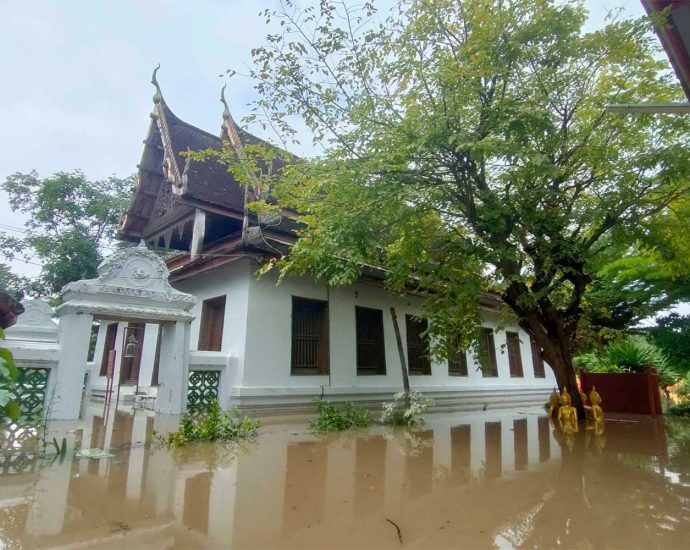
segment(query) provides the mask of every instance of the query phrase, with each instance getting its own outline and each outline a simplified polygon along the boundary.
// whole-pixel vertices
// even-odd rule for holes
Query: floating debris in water
[[[78,458],[85,458],[96,459],[111,458],[115,456],[104,449],[96,448],[86,448],[88,449],[83,449],[78,452],[77,455]]]

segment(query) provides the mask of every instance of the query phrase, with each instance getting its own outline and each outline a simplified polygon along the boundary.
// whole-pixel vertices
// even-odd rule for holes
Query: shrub
[[[416,392],[412,392],[406,395],[404,391],[394,395],[394,402],[387,402],[383,404],[383,410],[382,421],[387,424],[395,425],[414,426],[418,426],[424,424],[423,414],[429,407],[433,405],[433,400],[425,397],[420,393]]]
[[[13,394],[12,390],[16,384],[19,373],[18,369],[14,363],[13,357],[10,351],[4,347],[0,347],[0,419],[7,418],[14,421],[18,420],[20,413],[20,408],[17,402],[13,398]],[[0,328],[0,340],[4,339],[4,332]]]
[[[229,413],[222,411],[218,403],[214,402],[207,412],[192,414],[188,413],[183,416],[178,431],[167,433],[164,438],[165,443],[170,447],[181,447],[192,441],[233,441],[251,438],[255,436],[260,423],[243,414],[235,407]]]
[[[654,345],[646,341],[643,337],[637,336],[633,336],[612,343],[605,349],[605,361],[612,365],[615,365],[627,372],[644,372],[647,368],[652,367],[661,371],[667,366],[668,362],[662,351]]]
[[[635,335],[611,343],[600,353],[586,353],[575,357],[575,364],[590,372],[599,373],[640,373],[651,367],[657,370],[659,385],[670,401],[669,387],[683,378],[683,374],[676,368],[672,364],[661,349],[646,340],[643,336]]]
[[[670,406],[666,411],[667,415],[675,416],[679,416],[690,417],[690,402],[687,402],[676,405]]]
[[[351,402],[345,402],[339,405],[330,403],[320,398],[316,398],[314,401],[319,417],[310,423],[311,429],[318,432],[341,431],[353,428],[362,428],[370,426],[373,421],[368,411],[362,407],[356,405]]]
[[[668,370],[668,360],[660,349],[639,336],[630,336],[611,343],[600,353],[588,353],[579,355],[574,359],[577,365],[591,372],[643,372],[650,367],[655,368],[660,372]]]

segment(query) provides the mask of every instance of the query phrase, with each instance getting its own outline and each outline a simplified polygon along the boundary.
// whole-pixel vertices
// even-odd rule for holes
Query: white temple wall
[[[375,285],[361,283],[344,287],[331,288],[308,277],[291,277],[276,285],[276,275],[256,278],[254,265],[245,259],[173,284],[176,289],[196,296],[197,302],[191,311],[195,318],[191,325],[190,354],[190,370],[221,370],[219,397],[224,407],[234,404],[248,406],[301,405],[322,394],[336,398],[376,401],[402,390],[402,375],[390,307],[395,307],[405,355],[407,351],[405,315],[420,313],[421,298],[416,296],[397,296]],[[552,372],[547,366],[545,378],[534,378],[529,336],[513,323],[494,333],[498,377],[484,377],[471,352],[467,352],[468,376],[450,376],[446,362],[432,362],[431,375],[410,375],[411,389],[432,394],[439,408],[450,407],[480,408],[488,403],[508,406],[544,402],[556,382]],[[329,321],[330,375],[291,375],[291,325],[293,296],[329,301]],[[381,309],[383,314],[386,375],[358,376],[356,366],[356,336],[355,305]],[[203,301],[226,295],[222,346],[219,352],[198,350]],[[157,325],[147,323],[140,375],[140,385],[149,385],[155,352]],[[505,329],[519,333],[523,378],[510,378]],[[485,310],[483,326],[495,328],[499,325],[498,313]],[[96,352],[94,369],[97,374],[102,348]],[[106,326],[102,323],[100,341]]]
[[[274,275],[261,278],[251,278],[248,309],[244,374],[233,392],[244,402],[254,401],[258,403],[276,398],[303,402],[308,395],[340,395],[362,396],[397,392],[402,390],[402,376],[394,330],[389,308],[395,306],[405,354],[406,350],[405,315],[420,313],[421,298],[414,296],[396,296],[377,286],[362,283],[344,287],[330,288],[307,277],[287,278],[277,286]],[[457,390],[468,390],[467,397],[479,404],[484,399],[507,394],[525,394],[533,403],[543,400],[554,385],[555,380],[549,367],[545,379],[534,378],[529,336],[515,324],[509,324],[503,328],[519,333],[524,377],[510,378],[505,330],[495,332],[496,356],[499,376],[483,377],[472,355],[468,352],[468,377],[450,376],[446,362],[433,362],[431,375],[410,375],[410,383],[413,390],[441,394],[453,393]],[[329,321],[330,375],[290,375],[292,296],[328,301]],[[386,375],[358,376],[356,368],[356,346],[355,305],[376,308],[383,310]],[[483,326],[494,328],[498,326],[497,313],[486,311]],[[471,390],[480,390],[476,397],[471,395]]]

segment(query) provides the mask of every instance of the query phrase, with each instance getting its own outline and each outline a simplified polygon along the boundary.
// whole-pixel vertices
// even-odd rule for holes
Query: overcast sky
[[[126,176],[136,170],[151,112],[153,89],[150,83],[151,70],[160,62],[159,81],[168,106],[183,120],[217,134],[222,120],[218,93],[223,82],[219,75],[229,68],[240,68],[249,61],[250,49],[263,44],[266,28],[258,11],[277,5],[275,0],[110,0],[31,0],[23,2],[0,0],[0,78],[0,177],[36,169],[42,177],[58,171],[81,169],[93,180],[111,175]],[[625,15],[635,17],[644,14],[639,0],[587,0],[593,26],[600,26],[608,9],[623,7]],[[246,115],[253,92],[251,82],[234,77],[226,93],[236,121]],[[8,208],[5,196],[0,194],[0,225],[21,228],[25,219]],[[12,268],[21,273],[35,274],[39,267],[14,261]]]

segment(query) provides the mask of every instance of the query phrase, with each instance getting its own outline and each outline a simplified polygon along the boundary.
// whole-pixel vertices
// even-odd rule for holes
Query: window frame
[[[542,354],[540,349],[534,337],[530,336],[530,342],[532,358],[533,373],[535,378],[546,378],[545,366]]]
[[[428,321],[409,314],[405,314],[406,328],[406,338],[407,364],[408,375],[413,376],[431,376],[431,364],[428,341],[426,343],[426,338],[422,337],[422,333],[428,329]],[[420,369],[412,369],[412,352],[415,351],[415,363],[421,365]],[[411,334],[414,334],[419,343],[411,339]],[[411,326],[415,329],[411,331]]]
[[[290,340],[291,344],[290,353],[290,372],[291,376],[311,376],[328,375],[330,372],[330,352],[329,329],[329,305],[328,301],[302,297],[293,295],[291,305],[291,327]],[[300,306],[306,308],[310,308],[314,311],[318,311],[320,318],[314,323],[320,327],[319,332],[314,335],[302,335],[298,336],[295,334],[296,324],[295,307]],[[317,364],[315,368],[300,366],[295,366],[296,353],[295,338],[308,338],[316,338],[316,354]]]
[[[493,328],[486,327],[482,327],[482,330],[480,344],[480,355],[479,359],[481,368],[482,377],[487,378],[499,378],[494,332]],[[481,363],[482,359],[482,355],[488,360],[491,371],[487,372]]]
[[[469,371],[466,350],[459,349],[460,335],[456,335],[453,341],[453,346],[454,356],[448,359],[448,376],[465,377],[469,376]]]
[[[385,339],[385,335],[383,319],[383,310],[376,308],[372,308],[361,306],[355,306],[356,372],[357,376],[367,376],[386,375]],[[360,362],[363,353],[361,346],[369,345],[374,347],[375,360],[376,364],[373,368],[363,366]],[[370,338],[365,341],[361,338],[360,322],[370,323],[367,328],[371,329],[372,324],[376,325],[376,329]],[[360,317],[369,315],[369,319],[363,319]]]
[[[513,378],[524,378],[524,371],[521,354],[521,349],[519,333],[512,331],[506,331],[506,345],[508,357],[510,377]]]
[[[222,351],[225,313],[227,302],[227,295],[223,295],[203,300],[200,319],[197,349],[200,351]]]

